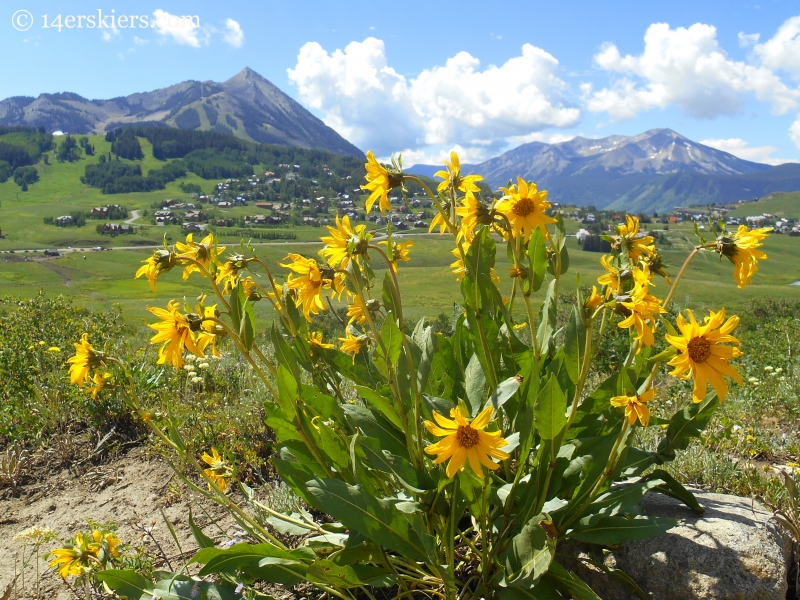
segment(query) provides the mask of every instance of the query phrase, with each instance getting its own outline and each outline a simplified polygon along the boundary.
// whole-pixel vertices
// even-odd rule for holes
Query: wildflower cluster
[[[693,256],[704,250],[732,259],[736,280],[749,283],[758,261],[767,258],[759,248],[766,232],[744,230],[701,241],[672,280],[651,236],[642,234],[637,217],[628,216],[609,239],[612,251],[600,261],[605,272],[586,296],[579,288],[566,327],[557,327],[559,285],[570,264],[563,218],[549,204],[546,191],[520,178],[497,198],[484,199],[480,175],[463,174],[455,152],[435,176],[441,180],[434,192],[423,180],[403,172],[400,159],[384,166],[369,152],[366,165],[366,209],[389,210],[388,193],[410,181],[422,187],[437,207],[430,229],[452,236],[455,275],[460,284],[459,314],[450,337],[436,332],[422,319],[413,329],[406,326],[401,279],[414,243],[395,241],[390,223],[383,239],[344,216],[329,227],[316,254],[288,253],[277,276],[249,247],[225,256],[213,235],[160,249],[138,271],[153,284],[174,266],[182,266],[184,279],[195,273],[205,277],[216,298],[212,305],[202,295],[193,309],[173,299],[165,309],[152,308],[160,362],[194,373],[226,338],[264,383],[266,424],[273,429],[277,451],[271,463],[302,502],[327,515],[321,520],[300,506],[283,513],[260,503],[253,489],[238,481],[245,503],[239,506],[228,493],[235,482],[236,467],[213,447],[198,459],[168,416],[145,413],[130,390],[129,404],[197,476],[193,479],[180,468],[175,472],[193,491],[223,506],[246,531],[248,541],[218,549],[191,523],[201,549],[191,561],[203,564],[202,576],[220,575],[204,589],[225,597],[262,581],[292,585],[305,581],[330,596],[350,598],[356,588],[373,598],[372,587],[396,588],[398,596],[456,598],[566,597],[586,585],[559,563],[556,550],[568,539],[613,546],[630,538],[632,528],[655,536],[676,522],[644,515],[636,505],[648,490],[669,493],[699,510],[695,497],[660,467],[700,431],[727,392],[727,378],[742,382],[732,363],[742,354],[733,333],[739,321],[720,308],[699,321],[688,309],[673,325],[664,315]],[[693,380],[692,400],[661,424],[656,450],[635,447],[631,429],[654,422],[650,412],[667,365],[674,377]],[[589,389],[595,352],[609,325],[629,332],[628,356],[595,389]],[[84,338],[72,363],[74,383],[83,384],[91,371],[111,361],[125,373],[124,365],[92,349]],[[313,324],[336,301],[347,305],[341,338],[327,340]],[[258,338],[254,302],[269,301],[277,317],[265,339]],[[498,244],[504,245],[512,266],[505,278],[506,298],[497,286],[504,282],[494,268]],[[289,544],[273,532],[302,536]],[[667,350],[653,354],[658,339],[666,341]],[[146,594],[160,583],[142,582]]]

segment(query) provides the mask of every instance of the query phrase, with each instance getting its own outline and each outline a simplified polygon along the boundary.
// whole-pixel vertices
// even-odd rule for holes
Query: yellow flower
[[[50,553],[54,558],[49,562],[49,566],[54,569],[57,569],[58,575],[65,579],[70,576],[79,576],[83,575],[85,569],[90,568],[90,558],[91,554],[88,550],[88,546],[83,538],[83,534],[78,533],[75,538],[73,547],[67,547],[54,549]]]
[[[107,387],[110,387],[113,383],[112,377],[111,373],[106,372],[101,375],[101,371],[97,370],[92,379],[95,385],[86,389],[86,393],[91,393],[93,399],[96,399],[100,391]]]
[[[167,310],[154,307],[148,307],[149,311],[162,321],[148,326],[158,332],[151,339],[151,344],[163,343],[159,351],[158,365],[170,362],[176,369],[180,369],[184,364],[183,355],[184,349],[204,359],[203,349],[212,341],[213,336],[201,330],[201,317],[192,314],[192,321],[178,310],[180,305],[179,301],[171,300],[168,304]]]
[[[651,401],[654,397],[656,388],[652,387],[641,395],[627,396],[617,396],[610,399],[611,405],[615,407],[625,407],[625,415],[630,425],[633,425],[638,419],[642,426],[647,427],[649,423],[650,415],[650,411],[645,403]]]
[[[410,261],[409,252],[409,248],[414,246],[414,241],[406,241],[398,244],[394,242],[392,244],[391,254],[389,257],[392,269],[396,274],[397,272],[398,261],[402,260],[405,261]],[[379,244],[388,246],[388,240],[379,242]]]
[[[722,403],[726,400],[727,384],[723,375],[728,375],[741,385],[743,384],[741,377],[729,364],[729,360],[741,356],[741,352],[738,347],[740,341],[731,334],[738,325],[740,319],[735,315],[725,321],[725,308],[716,313],[711,310],[709,316],[705,317],[703,325],[698,324],[691,310],[686,310],[689,317],[688,324],[682,314],[677,317],[677,325],[682,335],[666,335],[666,341],[679,350],[679,354],[667,364],[675,368],[670,374],[685,380],[694,377],[693,402],[702,402],[710,382]],[[722,344],[736,344],[731,346]]]
[[[440,182],[436,190],[441,192],[450,188],[454,191],[459,190],[465,193],[470,193],[479,192],[480,188],[474,183],[483,179],[481,175],[469,175],[462,177],[460,170],[460,159],[455,151],[451,151],[451,161],[441,161],[448,169],[435,172],[434,177],[442,178],[445,180]]]
[[[608,273],[597,278],[600,285],[606,286],[606,296],[608,297],[617,295],[620,293],[621,283],[621,271],[611,264],[612,258],[605,255],[601,257],[601,263]]]
[[[470,244],[474,236],[474,229],[480,224],[490,225],[493,221],[492,211],[485,206],[480,201],[473,193],[469,192],[462,200],[463,206],[456,207],[456,213],[461,219],[457,240],[463,238]]]
[[[46,342],[42,340],[41,339],[38,343],[39,346],[45,346],[46,344]]]
[[[450,264],[450,266],[453,272],[457,277],[457,281],[460,282],[466,273],[466,269],[461,257],[458,247],[451,251],[453,255],[457,257],[457,260]],[[490,270],[490,277],[493,282],[497,283],[500,281],[500,277],[496,275],[493,266]]]
[[[212,262],[216,262],[217,258],[225,249],[225,247],[217,247],[214,234],[210,233],[203,238],[199,243],[193,241],[193,233],[188,233],[185,243],[181,242],[176,242],[175,247],[178,252],[177,258],[189,261],[183,272],[183,279],[187,279],[194,271],[203,273],[198,263],[208,271]]]
[[[634,287],[619,303],[625,310],[628,316],[617,325],[622,328],[633,328],[637,331],[633,338],[637,340],[644,346],[651,347],[654,343],[654,336],[658,315],[666,311],[662,307],[659,299],[649,293],[650,282],[649,277],[649,268],[645,264],[642,268],[634,267],[633,271]]]
[[[345,338],[338,338],[342,343],[340,350],[345,353],[352,354],[354,364],[355,359],[359,352],[368,345],[369,338],[365,335],[355,336],[348,331]]]
[[[666,265],[663,257],[657,250],[650,256],[645,255],[642,260],[649,265],[651,278],[653,274],[658,274],[663,277],[668,285],[672,285],[672,282],[666,270]]]
[[[262,299],[261,289],[258,285],[253,279],[253,278],[249,276],[241,280],[243,290],[245,295],[250,302],[255,302]]]
[[[431,221],[429,228],[429,233],[432,233],[434,229],[438,226],[440,235],[444,234],[448,227],[445,218],[441,212],[437,212],[437,213]]]
[[[323,342],[323,332],[310,332],[307,337],[307,341],[308,341],[311,347],[311,351],[313,355],[314,348],[332,349],[335,345]]]
[[[367,213],[371,212],[373,206],[376,200],[380,198],[379,207],[382,213],[390,210],[390,206],[388,198],[388,192],[392,189],[402,184],[402,173],[390,172],[376,160],[372,151],[367,151],[366,176],[367,184],[360,187],[371,192],[366,202],[366,209]]]
[[[325,245],[318,254],[333,268],[346,269],[351,259],[359,261],[359,256],[367,254],[367,249],[373,234],[366,234],[366,225],[359,225],[352,227],[348,216],[345,215],[341,221],[337,215],[336,220],[336,227],[327,226],[331,236],[319,238]]]
[[[589,297],[585,299],[584,304],[584,309],[587,316],[591,316],[603,302],[603,297],[598,294],[596,286],[593,286],[591,293]]]
[[[180,262],[176,255],[168,249],[156,249],[153,254],[147,259],[143,261],[144,265],[138,269],[135,275],[135,280],[144,275],[148,280],[153,291],[157,291],[156,286],[157,279],[161,274],[169,271]]]
[[[513,238],[522,235],[527,241],[536,228],[540,228],[545,237],[550,237],[546,226],[557,221],[546,215],[545,211],[551,207],[547,199],[547,190],[538,191],[537,185],[532,183],[528,185],[522,178],[518,178],[518,186],[513,185],[508,188],[501,188],[505,195],[494,208],[497,212],[505,215],[511,225]]]
[[[88,549],[101,565],[105,565],[110,560],[119,556],[117,546],[122,542],[112,533],[104,533],[98,530],[92,531],[92,541],[88,545]]]
[[[484,476],[481,464],[494,471],[500,467],[490,457],[500,460],[509,459],[509,454],[500,449],[508,444],[499,431],[493,432],[483,431],[492,418],[494,409],[490,404],[470,423],[458,407],[451,409],[450,420],[433,410],[433,416],[436,423],[425,420],[424,425],[430,433],[443,439],[424,448],[427,454],[437,455],[434,464],[440,464],[450,459],[445,472],[449,478],[455,476],[468,461],[473,472],[480,477]]]
[[[228,480],[233,474],[230,466],[214,447],[211,448],[212,456],[205,452],[201,458],[211,468],[204,469],[204,473],[215,483],[223,493],[227,491],[228,487]],[[209,484],[209,491],[213,487]]]
[[[70,575],[81,576],[96,565],[103,567],[119,555],[117,548],[121,541],[114,535],[110,533],[104,534],[99,530],[95,530],[88,537],[81,533],[76,534],[72,546],[52,550],[50,554],[55,557],[49,562],[49,566],[54,569],[58,566],[58,574],[65,579]]]
[[[215,281],[217,285],[224,283],[222,290],[223,295],[229,294],[237,284],[239,279],[238,273],[247,266],[248,260],[242,255],[237,255],[230,256],[218,271]]]
[[[52,346],[47,349],[47,352],[56,354],[61,352],[61,350],[60,348],[55,346]]]
[[[616,226],[617,234],[615,237],[615,245],[620,251],[625,248],[628,252],[631,261],[635,263],[639,261],[644,255],[651,256],[655,253],[654,238],[651,236],[639,236],[639,218],[634,216],[626,215],[626,223],[623,225]]]
[[[95,368],[104,364],[103,359],[105,355],[101,352],[96,352],[88,341],[88,333],[83,333],[80,342],[74,344],[76,353],[77,354],[66,361],[71,365],[69,370],[70,374],[70,384],[83,386],[88,378],[90,369]]]
[[[366,323],[368,320],[368,312],[376,312],[380,307],[380,303],[378,300],[372,299],[367,300],[365,305],[362,301],[360,296],[356,295],[353,299],[352,303],[348,305],[347,316],[351,318],[348,322],[348,327],[354,323],[360,325]]]
[[[740,225],[736,233],[729,235],[723,235],[718,238],[717,249],[721,256],[726,256],[735,265],[734,277],[740,289],[751,283],[752,277],[758,270],[757,264],[759,260],[767,260],[767,254],[758,249],[763,246],[762,240],[771,232],[773,228],[763,228],[751,230],[745,225]]]
[[[325,311],[326,307],[322,299],[322,291],[326,284],[322,273],[316,260],[304,257],[298,254],[291,253],[285,258],[293,260],[288,264],[281,263],[281,266],[288,268],[301,276],[296,278],[292,274],[288,275],[285,282],[287,287],[297,291],[295,303],[298,307],[302,306],[303,312],[307,320],[311,320],[311,314],[318,314],[320,309]],[[330,287],[330,279],[327,286]]]

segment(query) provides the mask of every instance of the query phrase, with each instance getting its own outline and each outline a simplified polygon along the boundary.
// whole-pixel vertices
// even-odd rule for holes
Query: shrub
[[[187,445],[174,418],[148,413],[136,391],[134,373],[121,360],[94,349],[86,337],[72,361],[71,378],[95,395],[113,387],[195,478],[176,467],[176,475],[196,493],[220,504],[248,534],[248,541],[220,549],[189,520],[200,549],[190,562],[202,564],[207,594],[250,593],[255,582],[310,585],[341,598],[358,588],[373,598],[381,587],[391,595],[494,598],[561,597],[589,588],[555,558],[569,540],[609,546],[664,533],[678,521],[642,515],[638,503],[650,491],[676,496],[694,510],[702,510],[692,494],[662,468],[699,435],[728,391],[724,376],[740,379],[730,362],[741,355],[733,333],[739,320],[720,309],[697,322],[690,311],[673,326],[666,310],[689,263],[699,252],[716,252],[731,259],[740,287],[749,284],[766,230],[721,232],[713,241],[699,240],[664,299],[650,295],[651,277],[664,274],[650,237],[639,235],[639,220],[630,216],[611,238],[612,254],[602,259],[606,272],[590,290],[577,292],[563,325],[559,321],[559,285],[569,266],[563,218],[546,216],[550,205],[534,184],[519,179],[500,200],[483,201],[473,176],[462,176],[454,152],[438,196],[416,177],[377,163],[370,152],[367,165],[368,212],[374,202],[387,211],[389,192],[410,180],[422,186],[439,210],[432,224],[454,236],[454,275],[461,283],[460,308],[446,335],[423,322],[407,326],[397,272],[411,256],[413,241],[396,242],[389,227],[387,241],[376,244],[364,225],[352,226],[348,218],[330,228],[319,260],[290,252],[282,266],[289,270],[281,283],[251,249],[223,257],[213,233],[155,251],[137,273],[155,289],[158,279],[177,266],[206,278],[215,304],[202,295],[194,307],[171,300],[165,309],[153,308],[160,362],[181,369],[229,340],[266,389],[263,410],[277,442],[273,465],[300,500],[290,512],[259,503],[255,491],[241,481],[234,463],[212,446],[202,454]],[[655,378],[668,363],[674,376],[693,382],[693,402],[663,420],[650,415],[649,405],[656,397]],[[129,571],[107,570],[95,575],[115,591],[161,589],[180,575],[158,573],[159,583]],[[625,351],[611,375],[592,374],[596,351],[607,331],[624,332]],[[514,300],[503,299],[493,272],[499,238],[513,262]],[[254,302],[268,302],[278,317],[269,329],[269,344],[258,338]],[[349,300],[347,312],[318,321],[328,307],[326,295]],[[636,431],[659,424],[652,449],[638,446]],[[244,502],[241,506],[225,493],[236,480]],[[516,320],[513,301],[522,302],[525,318]],[[263,271],[262,286],[249,271]]]

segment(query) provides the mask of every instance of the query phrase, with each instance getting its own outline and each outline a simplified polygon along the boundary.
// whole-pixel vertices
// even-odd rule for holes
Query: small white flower
[[[732,427],[732,431],[737,432],[742,431],[743,427],[739,425],[735,425]]]
[[[767,371],[772,371],[773,369],[773,367],[768,365],[763,368]]]
[[[775,369],[775,373],[781,373],[783,372],[783,368],[781,367],[779,367]]]
[[[755,377],[751,377],[747,380],[751,383],[757,383],[758,381],[759,380]]]
[[[192,377],[191,382],[195,384],[202,383],[203,381],[204,380],[200,377],[194,376],[196,377]]]
[[[785,376],[780,376],[778,380],[780,381],[784,381],[786,380]]]
[[[194,371],[195,369],[194,365],[189,364],[185,364],[183,368],[187,371]]]
[[[206,369],[210,367],[209,363],[205,362],[201,363],[200,363],[196,366],[200,369]]]
[[[196,356],[192,354],[188,354],[185,359],[186,362],[188,363],[192,363],[196,361],[197,359],[197,357]]]

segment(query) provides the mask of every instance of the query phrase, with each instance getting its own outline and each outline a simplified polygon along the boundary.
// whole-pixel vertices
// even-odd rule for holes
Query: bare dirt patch
[[[191,555],[197,548],[188,526],[189,498],[180,493],[171,468],[158,458],[149,458],[141,447],[108,464],[87,466],[81,474],[66,469],[40,478],[37,482],[14,489],[0,488],[0,555],[7,558],[0,562],[0,596],[15,576],[15,555],[21,555],[19,544],[13,541],[14,535],[34,525],[46,526],[58,532],[60,540],[66,540],[78,532],[88,530],[87,520],[117,523],[117,536],[125,543],[135,544],[143,541],[149,554],[156,556],[159,568],[163,568],[159,550],[153,542],[134,527],[138,522],[148,527],[176,570],[183,566],[183,560],[161,514],[162,509],[174,526],[184,554]],[[59,576],[49,569],[39,557],[41,598],[56,600],[74,599],[74,595],[68,590]],[[195,505],[195,522],[210,536],[222,542],[239,536],[233,521],[224,519],[214,524]],[[26,573],[26,586],[30,599],[35,570],[30,566]],[[204,506],[212,520],[220,519],[221,513],[214,507]],[[58,545],[56,541],[41,550],[40,555]],[[16,586],[21,600],[21,579]]]

